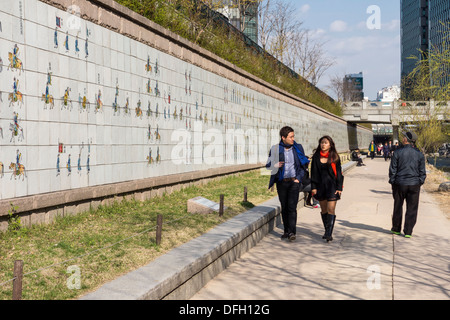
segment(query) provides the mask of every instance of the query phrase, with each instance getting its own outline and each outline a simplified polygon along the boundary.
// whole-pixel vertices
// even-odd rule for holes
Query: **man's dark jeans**
[[[284,227],[284,233],[289,235],[291,233],[296,234],[297,212],[297,206],[299,198],[299,194],[301,186],[301,184],[293,181],[281,181],[277,183],[277,191],[282,211],[282,219]]]
[[[416,223],[417,217],[418,208],[420,191],[420,185],[406,186],[408,185],[399,185],[393,184],[392,189],[394,201],[394,209],[392,219],[392,231],[401,232],[403,204],[406,199],[406,205],[405,222],[403,230],[405,235],[411,235],[414,227]]]

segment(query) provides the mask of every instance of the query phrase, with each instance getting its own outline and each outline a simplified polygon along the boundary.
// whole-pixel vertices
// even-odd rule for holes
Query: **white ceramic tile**
[[[116,64],[114,64],[119,71],[125,71],[126,73],[130,72],[126,69],[125,68],[125,59],[126,59],[125,55],[121,52],[119,51],[118,53],[117,51]],[[113,64],[113,61],[112,62]]]
[[[30,46],[37,47],[39,43],[38,38],[38,26],[36,23],[29,21],[25,20],[23,23],[24,27],[24,35],[27,46]]]
[[[94,51],[93,49],[94,61],[95,65],[99,65],[100,66],[104,65],[104,52],[110,51],[109,50],[109,49],[97,44],[96,44],[92,46],[96,49]]]
[[[43,26],[48,26],[54,28],[54,23],[50,25],[48,23],[48,8],[49,6],[44,3],[40,1],[31,0],[34,2],[35,2],[36,8],[36,15],[35,13],[36,21],[37,23]]]
[[[123,40],[123,47],[122,51],[125,55],[130,56],[131,54],[131,47],[133,40],[125,36],[122,36]]]
[[[254,128],[256,123],[265,130],[269,124],[277,128],[284,122],[280,117],[280,107],[290,115],[292,125],[303,135],[308,135],[309,146],[315,147],[316,141],[322,133],[316,129],[324,125],[323,117],[310,115],[289,105],[264,96],[237,84],[120,35],[88,22],[82,21],[81,32],[68,28],[66,13],[38,2],[31,0],[31,7],[35,7],[36,17],[25,22],[25,39],[30,47],[25,47],[19,43],[19,56],[30,70],[38,71],[21,74],[16,70],[5,72],[6,65],[0,77],[0,89],[3,93],[0,105],[0,125],[3,129],[4,137],[0,141],[0,161],[7,162],[15,159],[16,148],[37,162],[28,162],[36,169],[32,179],[25,181],[24,185],[35,183],[25,190],[18,184],[8,190],[7,196],[12,197],[18,194],[55,191],[153,176],[185,172],[219,166],[220,155],[209,165],[173,165],[171,151],[177,142],[171,140],[172,130],[186,128],[186,119],[194,123],[196,114],[208,115],[208,122],[202,122],[203,130],[211,128],[220,130],[240,128],[245,131]],[[20,28],[20,18],[1,34],[0,58],[7,62],[7,52],[12,50],[16,42],[4,39]],[[27,94],[22,107],[16,105],[8,106],[7,93],[12,91],[14,75],[19,79],[19,90]],[[12,121],[14,111],[19,112],[19,120],[25,131],[24,141],[10,140],[9,126]],[[52,71],[52,85],[48,88],[55,101],[54,109],[50,109],[40,98],[46,89],[48,71]],[[58,29],[58,48],[54,48],[53,36],[56,25],[56,15],[63,18],[62,28]],[[147,164],[146,157],[152,147],[152,155],[155,159],[159,145],[162,163]],[[333,132],[346,132],[346,126],[328,121],[324,124]],[[56,173],[57,149],[59,141],[65,144],[65,152],[60,154],[60,175]],[[114,113],[112,107],[116,91],[116,83],[119,83],[119,97],[120,113]],[[159,127],[161,141],[147,139],[148,124],[152,126],[152,134]],[[71,108],[61,105],[66,87],[70,88]],[[95,113],[95,99],[100,89],[104,109]],[[154,113],[158,104],[160,116],[146,116],[149,101]],[[215,115],[227,117],[227,125],[219,125],[214,122]],[[80,109],[79,98],[87,97],[91,107]],[[173,118],[173,113],[176,107],[179,114],[181,106],[184,110],[183,120]],[[146,57],[150,57],[152,72],[145,71]],[[69,36],[69,52],[63,46],[67,29]],[[137,101],[141,102],[142,118],[136,116]],[[345,135],[336,139],[337,144],[346,147]],[[152,95],[146,92],[147,79],[151,79]],[[69,176],[66,165],[70,153],[72,172]],[[80,53],[76,54],[74,44],[78,33]],[[161,97],[155,97],[156,80],[158,80]],[[126,115],[123,110],[128,97],[130,114]],[[85,57],[84,42],[87,36],[89,56]],[[91,173],[87,173],[86,167],[88,154],[90,158]],[[0,20],[5,21],[12,18],[0,12]],[[191,85],[191,93],[186,95],[185,86]],[[191,82],[186,82],[185,72],[191,75]],[[78,171],[78,158],[82,161],[82,170]],[[243,96],[254,98],[255,102],[246,100]],[[32,15],[26,7],[25,16]],[[37,21],[41,25],[34,26],[32,21]],[[155,73],[157,60],[159,72]],[[225,85],[229,92],[223,93]],[[165,107],[166,119],[162,116]],[[189,107],[192,116],[187,116]],[[192,153],[191,159],[199,156]],[[170,91],[171,103],[167,99]],[[91,33],[86,35],[86,27]],[[307,128],[304,122],[311,123]]]
[[[100,28],[99,26],[99,33],[101,33],[101,43],[99,40],[98,43],[100,44],[104,47],[106,48],[110,48],[111,46],[111,31],[105,28]]]
[[[121,36],[116,32],[111,32],[110,35],[110,50],[117,51],[118,49],[118,36]]]
[[[96,65],[93,63],[88,62],[86,66],[87,72],[87,82],[90,84],[96,84],[97,82],[97,76],[96,69]]]
[[[24,36],[25,28],[25,23],[24,19],[17,16],[12,16],[11,21],[12,38],[14,42],[22,44],[24,44],[25,40],[25,34]],[[14,6],[14,8],[17,4],[17,2]]]
[[[38,12],[37,11],[37,1],[33,0],[28,0],[23,2],[23,15],[24,19],[32,22],[36,22],[38,21],[37,16]]]

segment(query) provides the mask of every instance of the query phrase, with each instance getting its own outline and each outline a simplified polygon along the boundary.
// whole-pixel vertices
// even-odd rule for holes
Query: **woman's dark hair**
[[[281,127],[280,133],[280,137],[282,137],[286,138],[289,134],[290,132],[294,132],[293,128],[289,127],[290,126],[286,126],[282,128]]]
[[[330,136],[326,135],[319,139],[319,143],[314,155],[317,155],[319,158],[321,149],[320,145],[323,139],[327,139],[329,141],[330,145],[328,160],[328,163],[335,162],[337,162],[340,158],[335,146],[335,144],[333,140]]]

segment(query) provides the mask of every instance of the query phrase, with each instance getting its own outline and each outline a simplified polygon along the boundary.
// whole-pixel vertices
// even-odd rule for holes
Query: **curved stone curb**
[[[221,224],[210,231],[170,251],[166,254],[156,259],[147,265],[118,278],[102,286],[96,291],[83,296],[80,300],[148,300],[171,299],[183,300],[191,297],[203,287],[206,283],[228,267],[232,263],[254,246],[277,225],[281,223],[280,206],[277,196],[270,200],[239,215]],[[342,166],[344,173],[356,165],[355,161],[349,161]],[[303,205],[303,192],[300,192],[299,204]]]

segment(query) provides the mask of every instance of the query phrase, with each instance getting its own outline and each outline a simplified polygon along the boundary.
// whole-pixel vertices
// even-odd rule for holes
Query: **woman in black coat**
[[[344,176],[343,178],[339,154],[336,150],[334,142],[330,136],[324,136],[319,139],[319,144],[312,158],[311,167],[311,186],[313,196],[319,201],[321,209],[321,216],[325,230],[325,234],[322,238],[327,240],[327,242],[333,240],[332,235],[336,218],[335,212],[337,200],[339,200],[342,192]]]

